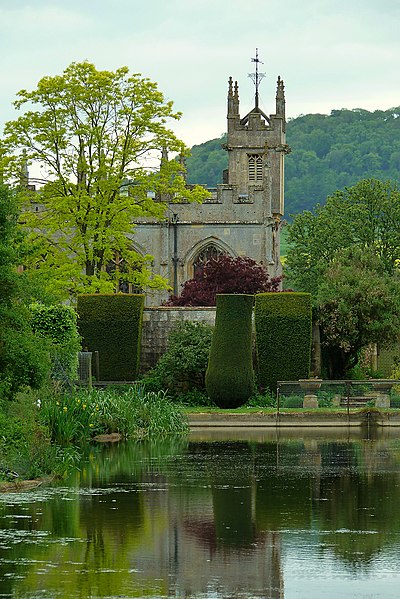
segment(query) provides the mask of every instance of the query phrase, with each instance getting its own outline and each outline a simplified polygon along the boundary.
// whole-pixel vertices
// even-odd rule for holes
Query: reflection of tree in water
[[[311,495],[311,480],[310,472],[301,464],[304,456],[304,441],[295,441],[283,444],[282,446],[278,443],[265,443],[257,446],[255,463],[257,479],[256,498],[256,521],[258,530],[273,531],[291,528],[299,528],[306,529],[310,528],[312,510]]]
[[[250,588],[257,589],[261,595],[276,599],[283,597],[283,579],[280,554],[281,540],[279,534],[257,529],[255,518],[255,498],[256,482],[254,474],[254,448],[250,442],[213,442],[201,444],[191,444],[190,449],[199,461],[199,468],[211,490],[212,510],[208,518],[203,515],[195,517],[191,513],[184,521],[184,530],[187,535],[208,551],[210,565],[209,566],[208,579],[219,578],[225,591],[231,597]],[[201,591],[200,581],[196,581]]]
[[[80,524],[86,531],[87,540],[85,558],[85,563],[88,569],[114,567],[120,563],[129,548],[130,552],[141,543],[145,522],[144,495],[137,490],[137,485],[152,483],[154,473],[158,482],[162,481],[160,476],[163,469],[177,452],[186,446],[187,442],[185,438],[172,437],[166,440],[133,442],[125,442],[119,445],[110,444],[92,449],[81,472],[81,483],[88,480],[92,489],[101,488],[101,493],[82,497],[80,512]]]
[[[394,524],[397,520],[396,514],[399,505],[400,491],[393,478],[398,479],[398,474],[390,472],[389,455],[382,451],[380,443],[367,441],[356,443],[328,443],[321,446],[322,459],[324,466],[324,476],[321,481],[320,490],[321,501],[318,505],[318,517],[321,529],[330,532],[322,536],[325,545],[344,562],[353,566],[366,565],[390,542]]]
[[[85,563],[89,569],[115,566],[125,553],[125,549],[131,549],[139,544],[144,525],[143,494],[136,491],[124,491],[120,488],[116,491],[81,498],[80,521],[81,528],[86,531],[87,542],[86,544]]]
[[[296,548],[299,531],[319,536],[318,550],[359,572],[361,567],[368,567],[379,552],[398,540],[400,495],[398,453],[391,453],[385,443],[304,441],[251,443],[245,442],[188,443],[181,438],[178,442],[134,443],[90,449],[68,497],[76,489],[77,501],[66,501],[63,493],[47,502],[34,501],[29,508],[30,519],[22,518],[12,525],[4,507],[0,513],[1,525],[51,531],[52,541],[41,548],[21,543],[6,553],[13,563],[1,566],[0,576],[15,572],[26,575],[25,580],[4,583],[16,597],[45,588],[55,596],[68,597],[70,587],[82,596],[115,596],[119,592],[128,596],[157,594],[167,596],[173,587],[177,593],[205,593],[215,579],[228,597],[252,589],[254,596],[283,597],[283,577],[281,563],[282,531],[293,532],[290,549]],[[42,572],[40,559],[57,566]],[[26,515],[26,510],[13,507],[9,513]],[[34,557],[37,562],[24,565],[26,557]]]
[[[249,442],[237,443],[224,443],[220,448],[214,443],[214,459],[210,463],[209,468],[213,505],[216,539],[217,546],[222,546],[226,549],[230,547],[237,549],[250,546],[254,539],[255,533],[252,508],[253,474],[253,454]],[[218,461],[215,458],[220,453]]]
[[[220,545],[226,548],[230,547],[239,549],[251,546],[255,537],[255,528],[252,515],[252,487],[250,478],[246,479],[242,476],[234,485],[230,485],[220,479],[213,482],[212,487],[215,528],[217,546]]]
[[[310,530],[318,524],[322,532],[323,547],[351,566],[366,565],[388,544],[392,542],[393,527],[398,520],[397,513],[400,509],[400,492],[399,477],[389,462],[394,457],[377,443],[320,442],[311,446],[306,442],[302,448],[297,444],[263,444],[258,447],[255,460],[257,481],[256,500],[256,518],[257,530],[270,530],[295,529]]]

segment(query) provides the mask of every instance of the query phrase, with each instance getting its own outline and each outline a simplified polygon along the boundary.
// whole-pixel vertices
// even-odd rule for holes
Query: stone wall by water
[[[167,348],[168,338],[170,332],[176,324],[183,321],[202,322],[210,325],[214,325],[215,319],[216,308],[210,307],[149,307],[144,309],[143,322],[143,327],[141,353],[141,372],[145,372],[154,366],[157,361]]]

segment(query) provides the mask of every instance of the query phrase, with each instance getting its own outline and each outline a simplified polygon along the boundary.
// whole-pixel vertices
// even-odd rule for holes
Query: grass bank
[[[70,392],[57,392],[53,389],[18,394],[14,401],[1,402],[0,407],[0,481],[9,482],[18,479],[30,479],[50,475],[62,476],[69,471],[79,462],[83,447],[100,435],[118,434],[123,438],[143,438],[151,436],[185,433],[189,430],[187,416],[179,405],[172,402],[164,391],[157,392],[145,391],[139,386],[132,386],[125,390],[109,388],[104,390],[75,389]]]

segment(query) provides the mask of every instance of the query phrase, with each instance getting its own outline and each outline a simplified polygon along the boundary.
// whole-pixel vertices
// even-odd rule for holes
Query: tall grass
[[[73,443],[83,444],[98,434],[120,433],[124,438],[186,432],[188,428],[187,419],[180,407],[173,403],[164,391],[155,392],[143,390],[138,384],[123,391],[117,389],[91,390],[81,389],[71,393],[45,396],[40,402],[39,410],[41,421],[49,428],[52,441],[60,445],[67,445]]]

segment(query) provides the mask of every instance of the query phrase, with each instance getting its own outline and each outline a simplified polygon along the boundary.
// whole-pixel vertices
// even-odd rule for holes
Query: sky
[[[261,73],[266,73],[260,87],[260,106],[266,114],[274,113],[276,81],[279,74],[285,82],[287,117],[294,118],[301,114],[320,113],[329,114],[331,110],[344,108],[385,109],[400,106],[400,37],[398,33],[400,21],[400,1],[394,0],[102,0],[0,0],[0,46],[1,92],[0,127],[20,114],[11,105],[20,89],[32,90],[43,76],[60,74],[71,62],[90,61],[99,69],[114,70],[122,65],[156,82],[168,101],[173,99],[175,109],[183,113],[181,121],[170,124],[177,134],[189,147],[220,136],[226,129],[226,108],[227,82],[230,75],[239,83],[242,117],[252,108],[254,103],[254,86],[248,75],[255,69],[251,59],[258,47]]]

